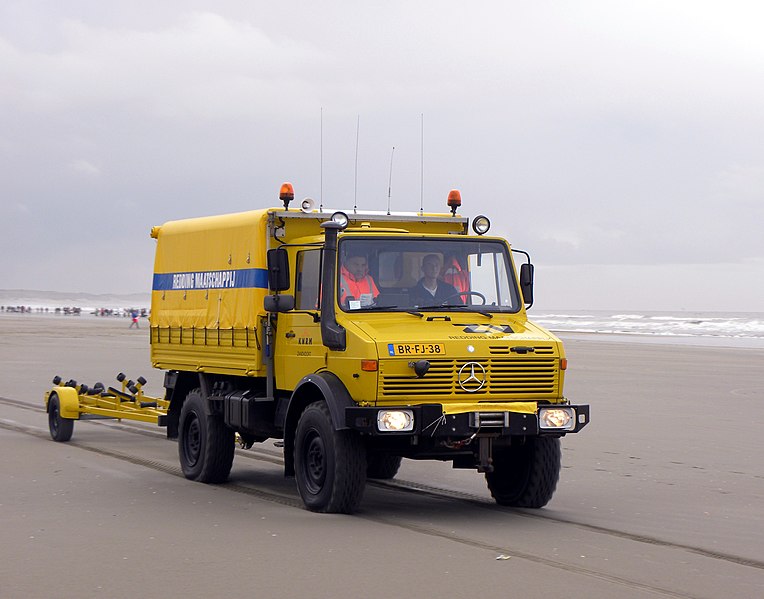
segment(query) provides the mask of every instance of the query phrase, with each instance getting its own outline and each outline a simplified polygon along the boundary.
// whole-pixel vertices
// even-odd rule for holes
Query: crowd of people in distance
[[[138,317],[143,318],[147,317],[149,312],[146,308],[137,309],[133,308],[112,309],[110,308],[100,308],[91,313],[97,316],[102,316],[133,317],[137,313]]]
[[[0,306],[0,312],[17,313],[30,313],[34,310],[30,307],[21,305],[19,306]],[[34,311],[39,311],[39,309],[35,309]]]
[[[80,315],[82,311],[80,307],[68,307],[70,306],[53,308],[45,307],[37,307],[33,308],[30,306],[18,305],[20,306],[0,306],[0,312],[13,313],[49,313],[71,315]]]
[[[21,305],[11,306],[4,305],[0,307],[0,312],[11,313],[33,313],[42,314],[69,315],[79,316],[83,311],[81,307],[66,306],[53,308],[47,307],[34,307]],[[148,317],[149,311],[145,308],[121,308],[117,309],[111,308],[97,308],[89,313],[93,315],[103,317],[130,317],[134,319]]]

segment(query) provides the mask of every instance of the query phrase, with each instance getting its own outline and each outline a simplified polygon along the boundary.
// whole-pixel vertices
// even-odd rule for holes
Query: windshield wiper
[[[489,318],[493,318],[493,313],[478,309],[475,307],[463,305],[429,305],[427,306],[418,306],[418,309],[423,310],[433,310],[437,311],[442,310],[453,310],[474,313],[478,313]]]
[[[369,306],[361,309],[361,311],[385,311],[398,310],[400,306],[393,305],[391,306]],[[401,309],[400,311],[422,318],[424,315],[417,311],[409,309]]]

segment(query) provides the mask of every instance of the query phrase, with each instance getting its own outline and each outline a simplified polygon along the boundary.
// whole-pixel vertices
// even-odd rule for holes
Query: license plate
[[[388,345],[389,356],[406,355],[445,355],[445,349],[444,344],[423,343],[421,344],[394,344],[392,343]]]

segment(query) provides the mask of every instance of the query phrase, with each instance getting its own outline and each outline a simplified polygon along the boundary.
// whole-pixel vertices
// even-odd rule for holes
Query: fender
[[[306,375],[296,386],[290,399],[286,418],[287,424],[293,411],[296,407],[300,411],[308,404],[321,398],[316,396],[316,391],[318,391],[329,407],[333,423],[336,430],[347,429],[344,411],[346,407],[351,407],[356,405],[342,381],[333,373],[327,371],[314,374]],[[310,396],[314,398],[309,401],[303,403],[301,399]]]
[[[72,387],[56,386],[49,392],[46,404],[46,413],[49,409],[50,395],[54,393],[58,396],[59,402],[59,411],[61,418],[72,419],[79,419],[80,414],[79,409],[79,397],[76,389]]]
[[[345,386],[337,376],[330,372],[323,372],[307,375],[298,383],[290,397],[283,424],[284,438],[284,453],[285,475],[290,476],[294,475],[294,442],[296,426],[300,415],[306,406],[316,401],[325,400],[329,409],[335,430],[347,429],[345,414],[345,408],[357,405],[351,397]],[[276,425],[281,426],[282,422]]]

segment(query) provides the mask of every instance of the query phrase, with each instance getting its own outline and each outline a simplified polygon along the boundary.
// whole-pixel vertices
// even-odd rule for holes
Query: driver
[[[416,306],[433,305],[440,304],[450,299],[454,299],[459,297],[459,293],[454,286],[439,279],[442,266],[442,260],[440,254],[428,254],[423,258],[421,267],[423,275],[415,287],[411,289],[410,295],[411,303]]]

